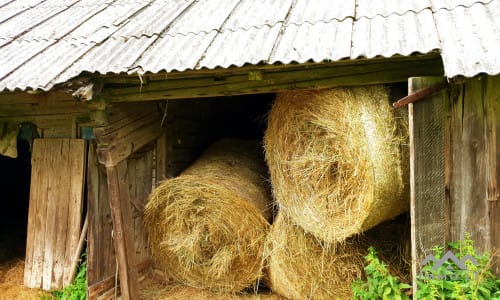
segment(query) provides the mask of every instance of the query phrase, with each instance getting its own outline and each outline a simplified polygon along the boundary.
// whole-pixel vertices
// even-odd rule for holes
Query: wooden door
[[[86,144],[84,140],[74,139],[36,139],[33,144],[31,181],[27,239],[24,280],[25,285],[31,288],[43,288],[44,290],[59,289],[71,283],[71,258],[77,248],[81,229],[82,215],[83,191],[85,178]]]

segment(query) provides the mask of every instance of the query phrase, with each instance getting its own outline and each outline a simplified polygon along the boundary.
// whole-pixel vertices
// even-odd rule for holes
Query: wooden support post
[[[107,175],[109,199],[111,208],[111,212],[114,226],[114,239],[115,251],[119,267],[119,275],[121,291],[121,296],[123,300],[132,300],[139,299],[138,290],[138,278],[136,266],[134,243],[132,239],[133,235],[131,223],[132,219],[129,204],[129,196],[128,187],[125,180],[126,174],[127,162],[123,161],[116,166],[106,167]]]
[[[412,272],[414,294],[416,291],[416,277],[418,273],[420,264],[426,255],[432,254],[431,250],[434,245],[444,245],[447,240],[447,227],[446,206],[447,196],[445,188],[445,152],[447,132],[445,122],[447,107],[445,92],[441,92],[420,102],[409,104],[410,159],[411,219]],[[409,83],[409,95],[423,88],[442,82],[442,77],[428,77],[426,78],[410,78]]]

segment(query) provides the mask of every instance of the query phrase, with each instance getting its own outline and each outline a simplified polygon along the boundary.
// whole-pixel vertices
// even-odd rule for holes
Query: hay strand
[[[268,192],[263,178],[265,168],[257,142],[252,141],[234,140],[222,140],[211,146],[195,163],[176,178],[166,180],[152,192],[145,208],[145,223],[148,233],[153,256],[166,273],[178,282],[194,287],[208,289],[219,292],[238,292],[256,282],[262,276],[264,240],[269,227],[267,219],[271,217]]]
[[[269,166],[274,196],[280,207],[295,223],[322,240],[329,242],[340,242],[348,237],[365,231],[408,210],[409,206],[408,198],[405,194],[405,185],[400,146],[405,137],[398,133],[395,119],[388,100],[388,93],[383,86],[368,86],[316,91],[292,91],[279,94],[274,103],[268,119],[268,126],[264,139],[267,162]]]
[[[409,268],[406,264],[400,264],[402,252],[399,251],[399,239],[405,227],[393,222],[381,224],[363,235],[349,238],[343,243],[325,244],[293,223],[281,211],[277,216],[272,226],[266,242],[266,256],[268,261],[267,272],[268,284],[273,291],[289,299],[352,299],[351,285],[354,280],[363,278],[364,274],[365,256],[370,245],[375,247],[384,261],[389,264],[390,271],[406,281]]]

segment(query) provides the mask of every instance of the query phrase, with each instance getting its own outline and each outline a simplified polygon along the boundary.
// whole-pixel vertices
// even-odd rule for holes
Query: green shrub
[[[66,287],[59,291],[53,291],[52,293],[55,299],[60,300],[86,300],[87,282],[86,276],[87,266],[86,268],[85,254],[82,259],[83,262],[80,264],[77,275],[75,279],[72,284]]]
[[[467,233],[465,239],[456,243],[449,243],[449,247],[452,253],[461,261],[468,255],[476,261],[477,265],[470,260],[465,261],[465,269],[459,268],[455,263],[448,260],[434,270],[435,261],[431,261],[423,267],[420,273],[417,277],[417,283],[418,289],[415,298],[424,300],[445,299],[476,300],[486,299],[490,300],[495,299],[500,300],[500,280],[489,270],[491,259],[490,253],[479,254],[475,251],[473,241]],[[442,259],[444,250],[444,247],[435,247],[433,250],[436,260]]]
[[[365,268],[367,278],[366,282],[359,280],[355,281],[352,285],[353,295],[353,299],[370,300],[376,300],[380,299],[385,300],[399,300],[410,299],[403,291],[412,287],[408,284],[402,283],[395,277],[390,274],[387,268],[387,266],[378,259],[377,254],[373,247],[369,247],[369,253],[365,258],[368,264]]]

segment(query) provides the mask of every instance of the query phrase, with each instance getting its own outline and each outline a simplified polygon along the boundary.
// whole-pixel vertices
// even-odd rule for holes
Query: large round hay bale
[[[269,227],[268,220],[271,216],[268,192],[264,178],[265,168],[260,148],[255,141],[233,140],[221,140],[211,146],[198,160],[178,177],[163,181],[150,195],[145,210],[145,223],[149,238],[153,256],[159,265],[170,276],[177,281],[190,286],[224,292],[237,292],[254,283],[262,276],[264,239]]]
[[[367,230],[384,221],[394,217],[409,209],[408,197],[404,195],[405,188],[400,145],[404,139],[397,127],[393,113],[388,100],[388,93],[383,86],[368,86],[315,91],[292,91],[279,94],[272,107],[264,140],[266,156],[275,198],[281,209],[306,231],[327,242],[339,242],[352,235]]]
[[[368,254],[368,246],[374,246],[384,261],[389,264],[392,273],[398,275],[404,280],[409,272],[405,265],[400,264],[402,254],[399,250],[399,242],[403,227],[397,223],[383,223],[362,235],[349,238],[342,243],[326,244],[310,234],[305,232],[301,227],[293,224],[281,211],[277,216],[272,226],[266,242],[267,272],[266,279],[270,288],[275,292],[289,299],[352,299],[351,285],[354,280],[363,278],[365,262],[364,257]]]

